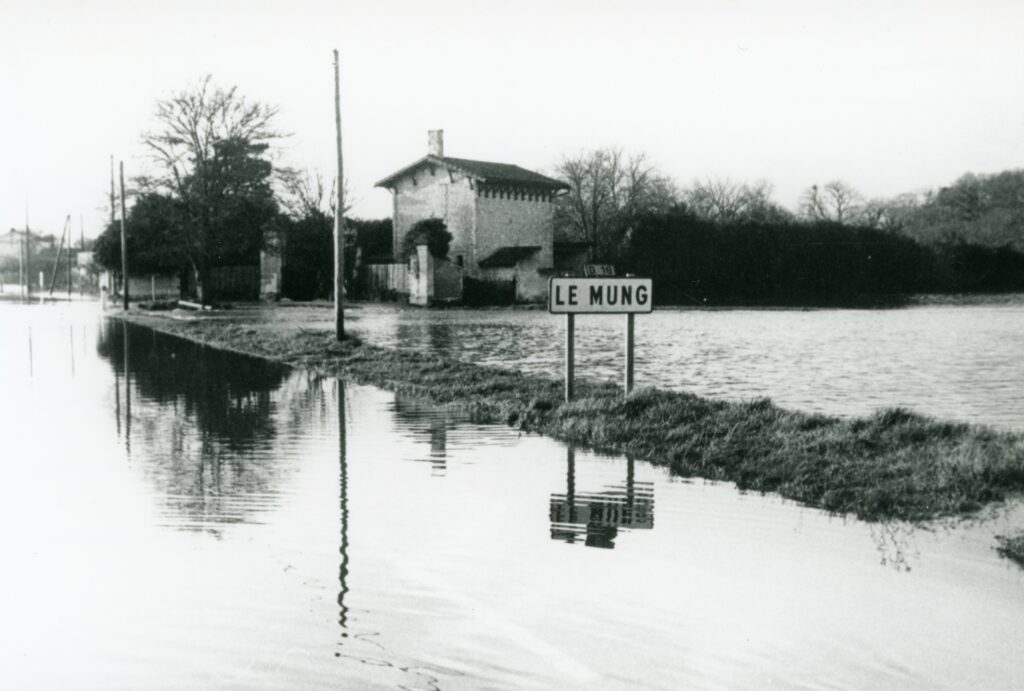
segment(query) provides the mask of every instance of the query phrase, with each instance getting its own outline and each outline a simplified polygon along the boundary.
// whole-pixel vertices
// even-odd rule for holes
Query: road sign
[[[628,277],[552,277],[549,281],[549,313],[566,315],[565,378],[565,400],[571,401],[574,394],[575,367],[574,326],[575,314],[625,314],[625,345],[624,390],[626,397],[631,393],[634,381],[634,315],[638,313],[650,313],[653,309],[652,279]]]
[[[652,280],[648,278],[622,277],[552,277],[549,281],[549,312],[555,314],[623,314],[650,313],[653,308]]]
[[[587,264],[583,266],[584,272],[584,276],[591,277],[611,277],[615,276],[615,270],[613,265],[603,264]]]

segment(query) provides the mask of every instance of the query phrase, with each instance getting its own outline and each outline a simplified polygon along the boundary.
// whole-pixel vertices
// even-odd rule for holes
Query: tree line
[[[739,183],[728,180],[697,180],[685,188],[657,170],[643,154],[628,155],[618,149],[599,149],[563,158],[552,173],[569,185],[568,193],[557,198],[555,210],[556,239],[587,241],[593,259],[659,278],[659,302],[829,303],[854,301],[915,292],[1007,291],[1023,289],[1024,170],[988,176],[969,175],[938,191],[867,200],[850,185],[838,180],[808,186],[794,212],[775,202],[769,182]],[[333,280],[333,180],[279,165],[276,148],[287,135],[276,128],[277,108],[247,99],[235,89],[218,87],[209,78],[156,103],[154,127],[141,135],[153,163],[151,174],[133,178],[132,204],[125,221],[132,272],[180,274],[204,302],[213,266],[258,266],[261,251],[283,256],[283,294],[298,299],[329,298]],[[357,293],[367,261],[393,258],[391,220],[346,219],[346,284]],[[120,268],[120,224],[110,224],[95,244],[97,262],[116,271]]]
[[[990,176],[967,176],[936,192],[867,200],[850,185],[838,179],[806,188],[795,212],[773,201],[771,184],[761,181],[750,184],[708,179],[683,188],[651,166],[643,154],[628,156],[615,149],[602,149],[564,158],[553,173],[569,184],[569,192],[558,200],[556,210],[557,238],[589,242],[594,261],[613,263],[622,269],[655,278],[660,304],[872,304],[891,301],[912,293],[1008,292],[1024,289],[1024,171],[1010,171]]]
[[[327,298],[333,286],[333,194],[328,197],[322,177],[277,164],[274,148],[286,135],[275,127],[278,109],[246,98],[235,89],[218,87],[208,76],[194,86],[157,102],[153,129],[142,134],[142,141],[151,156],[153,174],[133,178],[132,203],[125,219],[131,273],[169,273],[181,275],[203,303],[210,299],[207,288],[212,268],[222,266],[257,266],[262,251],[283,256],[283,293],[297,299]],[[391,254],[391,219],[366,221],[346,218],[347,281],[353,286],[363,258]],[[120,223],[112,221],[96,241],[96,262],[116,272],[121,268]]]

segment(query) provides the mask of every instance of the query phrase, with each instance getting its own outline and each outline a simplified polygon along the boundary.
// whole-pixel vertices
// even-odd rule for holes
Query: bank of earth
[[[192,341],[410,395],[468,412],[475,421],[503,423],[600,451],[625,455],[670,468],[676,475],[734,482],[740,489],[775,493],[807,505],[868,520],[925,520],[974,512],[986,504],[1007,499],[1024,491],[1024,435],[973,425],[938,421],[901,409],[887,409],[865,418],[851,419],[783,410],[766,399],[737,403],[709,400],[691,394],[642,388],[624,400],[620,388],[612,383],[578,382],[576,401],[563,403],[562,381],[446,359],[435,355],[376,347],[352,339],[338,343],[331,332],[305,329],[286,320],[242,324],[212,312],[180,314],[132,311],[117,317]]]

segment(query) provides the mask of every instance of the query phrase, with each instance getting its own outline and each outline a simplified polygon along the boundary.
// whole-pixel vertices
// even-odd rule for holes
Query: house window
[[[463,255],[457,255],[456,258],[456,264],[461,267],[464,265],[464,260]]]

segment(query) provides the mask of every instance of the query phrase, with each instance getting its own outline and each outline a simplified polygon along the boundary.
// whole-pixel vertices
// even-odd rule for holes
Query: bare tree
[[[692,187],[684,192],[684,199],[692,211],[702,218],[720,223],[755,222],[777,222],[789,218],[789,213],[775,202],[772,198],[773,187],[765,180],[756,181],[752,184],[735,183],[727,179],[709,179],[694,182]]]
[[[909,225],[915,213],[921,207],[921,202],[917,194],[907,193],[890,198],[878,198],[865,202],[861,213],[862,221],[866,224],[883,231],[892,232],[900,232]]]
[[[156,190],[165,190],[182,203],[186,215],[181,230],[185,253],[192,266],[200,299],[205,301],[204,283],[216,239],[210,235],[223,225],[233,202],[241,198],[258,199],[265,207],[273,198],[269,183],[273,165],[264,157],[270,144],[286,135],[274,127],[274,120],[278,113],[277,107],[247,100],[235,87],[223,88],[213,85],[209,75],[199,81],[194,87],[157,102],[155,117],[158,128],[143,134],[143,141],[159,168],[159,173],[147,179],[147,186]]]
[[[807,189],[801,197],[800,206],[800,214],[807,219],[818,221],[831,221],[837,223],[847,223],[858,222],[864,205],[863,199],[859,193],[845,182],[838,180],[833,180],[820,187],[816,184]]]
[[[291,168],[286,168],[278,171],[278,180],[281,190],[280,196],[282,205],[288,213],[294,217],[302,217],[317,212],[327,215],[333,213],[335,193],[334,178],[331,179],[329,191],[323,176],[319,170],[305,170],[301,171]]]
[[[644,153],[626,157],[620,149],[601,149],[563,158],[555,173],[570,186],[569,194],[561,198],[556,209],[556,221],[559,227],[574,236],[591,242],[596,258],[612,260],[630,234],[635,220],[640,214],[670,207],[676,200],[676,191],[670,180],[658,174],[648,162]]]

